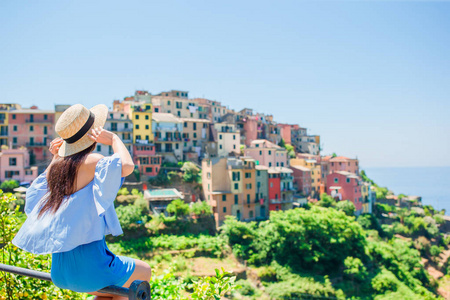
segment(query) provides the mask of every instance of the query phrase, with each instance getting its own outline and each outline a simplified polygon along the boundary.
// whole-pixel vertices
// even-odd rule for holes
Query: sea
[[[367,176],[380,186],[386,187],[393,191],[396,195],[401,194],[421,196],[423,205],[431,205],[437,210],[446,209],[446,215],[450,215],[450,167],[396,167],[394,168],[363,168],[366,172]]]

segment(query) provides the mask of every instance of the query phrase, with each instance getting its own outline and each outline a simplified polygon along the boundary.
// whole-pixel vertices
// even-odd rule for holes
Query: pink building
[[[293,175],[294,183],[296,186],[298,191],[305,195],[309,195],[311,192],[311,169],[303,166],[292,166],[289,168],[293,171]]]
[[[55,112],[48,110],[39,110],[35,105],[29,109],[10,110],[9,115],[9,125],[8,129],[9,133],[8,144],[14,148],[23,147],[27,147],[30,154],[30,164],[32,165],[48,161],[51,159],[51,154],[48,149],[50,143],[54,137],[54,122]]]
[[[356,174],[348,172],[342,171],[338,171],[327,175],[327,188],[326,190],[328,194],[340,200],[349,200],[355,205],[356,211],[357,216],[362,212],[363,204],[363,200],[361,192],[361,180]]]
[[[278,124],[278,125],[280,129],[280,134],[282,138],[286,144],[290,144],[292,143],[291,138],[291,129],[293,126],[294,125],[284,124]]]
[[[2,149],[0,156],[0,181],[11,180],[11,179],[16,180],[20,182],[30,182],[34,180],[38,175],[38,168],[35,166],[30,168],[30,156],[26,148],[22,148],[18,149]]]
[[[288,167],[288,157],[286,149],[279,146],[266,140],[256,140],[251,143],[250,147],[245,149],[245,155],[251,157],[259,162],[259,164],[270,168],[273,167]]]
[[[324,182],[326,177],[326,176],[334,172],[340,171],[344,171],[358,175],[359,175],[359,163],[358,159],[353,159],[341,156],[331,157],[333,156],[323,156],[320,161],[322,170],[322,178]]]
[[[156,155],[156,150],[154,144],[134,144],[134,163],[138,168],[141,174],[152,177],[157,176],[161,166],[162,160],[160,155]]]
[[[245,140],[245,144],[246,146],[250,146],[253,141],[257,140],[258,136],[258,123],[255,117],[253,116],[246,116],[244,120],[244,126]]]

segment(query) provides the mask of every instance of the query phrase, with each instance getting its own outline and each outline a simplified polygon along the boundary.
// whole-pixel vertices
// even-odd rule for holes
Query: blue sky
[[[342,155],[359,158],[363,166],[450,166],[450,2],[441,1],[173,1],[0,1],[0,102],[16,102],[26,106],[35,104],[42,108],[52,108],[54,104],[81,103],[89,107],[99,103],[111,105],[112,101],[133,94],[136,89],[145,89],[153,93],[173,89],[188,90],[191,97],[205,97],[220,101],[234,109],[249,107],[265,113],[272,113],[278,122],[299,124],[310,129],[309,133],[321,135],[325,154],[335,152]]]

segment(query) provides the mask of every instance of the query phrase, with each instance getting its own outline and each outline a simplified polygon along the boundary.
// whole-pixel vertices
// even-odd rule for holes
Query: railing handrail
[[[148,282],[139,280],[134,280],[128,289],[127,288],[116,286],[109,286],[98,291],[98,292],[128,297],[129,300],[150,300],[151,298],[150,286]],[[49,273],[37,271],[19,267],[2,264],[0,262],[0,271],[12,273],[19,275],[25,276],[48,281],[52,282],[51,276]]]

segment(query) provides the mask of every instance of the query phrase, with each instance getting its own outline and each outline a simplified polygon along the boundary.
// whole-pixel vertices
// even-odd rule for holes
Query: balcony
[[[39,142],[34,142],[32,143],[26,143],[26,147],[47,147],[48,145],[47,143]]]
[[[41,124],[46,123],[53,124],[54,122],[53,123],[53,118],[50,118],[46,120],[44,119],[26,119],[25,122],[28,123],[39,123]]]
[[[169,137],[167,138],[155,137],[155,142],[181,142],[182,140],[182,138],[180,137]]]
[[[270,202],[270,204],[280,204],[289,203],[293,203],[293,199],[289,200],[285,199],[286,200],[280,199],[271,199]]]

